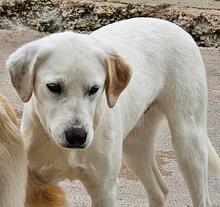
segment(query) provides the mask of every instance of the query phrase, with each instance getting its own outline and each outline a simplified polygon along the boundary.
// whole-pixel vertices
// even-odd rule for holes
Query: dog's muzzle
[[[64,146],[64,147],[69,148],[85,148],[85,144],[87,139],[87,131],[86,133],[85,129],[81,128],[73,127],[74,128],[70,128],[65,131],[66,141],[65,145]]]

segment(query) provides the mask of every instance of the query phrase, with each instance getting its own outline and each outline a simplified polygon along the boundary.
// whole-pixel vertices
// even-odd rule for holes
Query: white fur
[[[172,135],[172,140],[179,164],[191,195],[192,200],[195,207],[206,207],[211,205],[208,193],[207,179],[208,175],[208,162],[215,174],[220,175],[220,161],[209,141],[207,134],[207,89],[205,68],[198,47],[189,34],[177,26],[166,21],[150,18],[135,18],[106,26],[88,35],[69,32],[54,34],[23,46],[10,56],[7,62],[7,67],[11,73],[12,81],[20,96],[26,102],[31,97],[30,101],[25,104],[21,127],[29,150],[30,167],[46,182],[58,181],[65,178],[80,179],[84,184],[92,198],[92,206],[97,207],[117,207],[117,177],[120,170],[123,151],[126,164],[135,172],[142,182],[148,194],[151,207],[160,207],[164,206],[168,190],[157,168],[154,153],[154,140],[156,131],[160,121],[164,114],[168,120]],[[130,65],[132,72],[132,77],[127,87],[121,94],[114,108],[108,107],[104,91],[106,72],[103,65],[103,61],[111,51],[115,51]],[[67,127],[76,125],[76,120],[89,131],[88,142],[85,150],[67,150],[61,147],[65,141],[64,131]],[[64,98],[59,99],[48,91],[45,84],[60,78],[68,89]],[[82,95],[83,88],[97,83],[101,87],[93,101]],[[32,68],[22,74],[18,72],[25,58],[25,64]],[[31,85],[18,88],[19,78]],[[39,62],[34,69],[33,62],[40,58]],[[150,105],[150,111],[144,113]]]

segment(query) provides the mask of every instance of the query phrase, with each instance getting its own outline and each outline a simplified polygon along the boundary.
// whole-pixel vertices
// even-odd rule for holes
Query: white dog
[[[166,21],[150,18],[135,18],[108,25],[88,35],[69,32],[54,34],[23,46],[10,56],[7,62],[7,68],[10,72],[12,82],[20,97],[25,103],[21,129],[26,139],[31,170],[45,183],[57,182],[65,178],[81,180],[85,186],[92,199],[92,207],[118,207],[117,196],[117,177],[121,168],[122,155],[129,168],[133,170],[142,182],[148,194],[151,207],[164,207],[168,190],[158,169],[155,159],[154,139],[158,126],[164,114],[168,120],[172,136],[172,140],[178,162],[190,192],[194,207],[204,207],[211,206],[207,187],[208,169],[220,177],[220,159],[211,144],[207,135],[207,95],[206,72],[198,47],[189,34],[177,26]]]

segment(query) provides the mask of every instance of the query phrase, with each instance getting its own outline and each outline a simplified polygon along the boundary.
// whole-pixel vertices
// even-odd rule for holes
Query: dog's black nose
[[[70,128],[65,131],[66,141],[66,147],[69,148],[84,148],[84,145],[86,141],[87,135],[87,131],[86,133],[85,129],[81,128]]]

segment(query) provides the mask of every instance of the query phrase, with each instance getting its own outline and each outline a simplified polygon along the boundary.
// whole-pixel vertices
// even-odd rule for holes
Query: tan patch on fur
[[[22,140],[20,136],[20,132],[18,126],[18,122],[17,117],[14,110],[3,96],[0,96],[0,142],[1,146],[3,146],[8,150],[10,155],[16,159],[16,153],[21,152],[21,151],[23,148],[23,144]]]
[[[25,207],[68,207],[68,202],[66,201],[64,193],[62,189],[58,186],[53,184],[49,184],[45,183],[31,171],[29,169],[28,174],[28,181],[27,196],[26,203]]]
[[[13,109],[7,101],[6,98],[5,98],[2,96],[0,96],[0,106],[5,110],[9,117],[13,122],[16,126],[18,124],[16,115]]]
[[[107,62],[107,70],[106,87],[106,91],[107,99],[109,107],[113,107],[117,101],[118,98],[120,94],[126,87],[131,77],[131,70],[128,64],[124,61],[122,57],[115,53],[111,53],[108,58],[106,58],[105,62]]]

